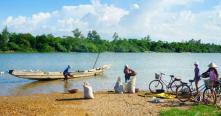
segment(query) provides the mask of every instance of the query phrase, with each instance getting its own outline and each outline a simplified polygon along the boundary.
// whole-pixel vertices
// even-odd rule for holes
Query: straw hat
[[[207,66],[210,68],[216,68],[218,66],[214,63],[212,62]]]
[[[199,62],[195,61],[197,62],[194,62],[194,65],[199,65]]]

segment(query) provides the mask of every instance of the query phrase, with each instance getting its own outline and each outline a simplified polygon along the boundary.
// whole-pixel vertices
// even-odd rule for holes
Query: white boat
[[[36,71],[31,71],[15,70],[9,70],[9,74],[10,74],[17,77],[26,79],[37,80],[49,80],[64,79],[63,72],[52,72]],[[67,78],[75,78],[86,77],[93,76],[102,75],[106,69],[110,68],[110,65],[105,65],[101,66],[101,67],[89,70],[80,71],[70,72],[70,76]]]

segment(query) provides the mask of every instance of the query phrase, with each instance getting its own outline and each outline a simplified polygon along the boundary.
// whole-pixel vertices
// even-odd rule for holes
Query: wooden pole
[[[95,67],[100,54],[100,52],[99,52],[95,61],[94,65],[93,66],[93,70]]]

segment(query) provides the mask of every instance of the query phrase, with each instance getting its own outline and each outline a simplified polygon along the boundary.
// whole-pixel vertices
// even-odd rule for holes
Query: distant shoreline
[[[40,52],[34,51],[26,52],[12,51],[0,51],[0,54],[12,54],[23,53],[21,54],[26,53],[44,53],[42,54],[47,53],[45,54],[50,53],[100,53],[98,52],[73,52],[75,51],[71,52],[55,52],[57,51],[51,52]],[[186,53],[194,53],[195,54],[206,53],[210,54],[211,53],[221,53],[221,52],[156,52],[152,51],[138,52],[112,52],[106,51],[108,52],[99,52],[102,53],[175,53],[179,54]]]
[[[41,53],[56,52],[67,52],[94,53],[104,52],[127,53],[143,53],[147,52],[174,53],[181,53],[185,52],[196,53],[221,53],[221,46],[213,43],[204,43],[199,40],[192,39],[190,40],[179,42],[169,42],[160,40],[156,41],[151,40],[149,35],[142,38],[125,38],[119,37],[116,33],[111,40],[107,40],[103,38],[94,30],[88,32],[87,37],[81,34],[80,30],[76,29],[72,31],[74,35],[70,36],[57,37],[51,34],[44,34],[35,36],[29,33],[9,33],[6,26],[0,34],[0,44],[1,48],[0,49],[1,53],[22,52],[22,53],[37,52]]]

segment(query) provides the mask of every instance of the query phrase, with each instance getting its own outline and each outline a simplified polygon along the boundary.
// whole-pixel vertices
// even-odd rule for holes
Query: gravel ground
[[[116,116],[144,116],[159,115],[160,109],[164,109],[170,107],[174,107],[179,106],[177,100],[164,100],[159,103],[150,103],[151,97],[142,97],[137,94],[115,94],[112,92],[96,92],[94,99],[82,99],[83,94],[80,92],[73,94],[56,93],[48,94],[37,94],[26,96],[4,96],[0,97],[0,116],[7,116],[26,115],[31,116],[40,115],[44,115],[52,116],[50,115],[63,116],[73,115],[80,116],[109,116],[107,115]],[[181,108],[189,107],[188,105]]]

